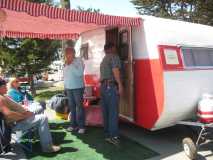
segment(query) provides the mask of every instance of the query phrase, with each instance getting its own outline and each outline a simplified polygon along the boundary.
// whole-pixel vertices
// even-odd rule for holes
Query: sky
[[[133,16],[137,15],[137,10],[135,9],[133,4],[128,0],[70,0],[71,4],[71,8],[77,8],[77,6],[80,6],[86,9],[89,8],[100,9],[100,12],[106,14],[122,16]],[[59,2],[61,0],[54,0],[55,2]]]

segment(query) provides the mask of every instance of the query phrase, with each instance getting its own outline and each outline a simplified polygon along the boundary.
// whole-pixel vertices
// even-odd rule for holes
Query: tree
[[[151,15],[159,17],[169,18],[182,20],[197,23],[205,24],[209,25],[213,25],[213,1],[211,0],[131,0],[131,2],[135,5],[137,10],[138,10],[139,14]]]
[[[58,58],[58,54],[60,50],[60,44],[58,41],[54,40],[49,40],[29,39],[5,39],[1,41],[0,56],[0,65],[4,70],[5,71],[11,75],[20,76],[22,76],[26,74],[32,79],[33,75],[40,73],[46,70],[48,70],[48,66],[55,60]],[[31,83],[33,89],[33,80]]]
[[[49,5],[53,5],[53,4],[52,0],[25,0],[27,1],[37,3],[44,3]]]
[[[6,38],[2,40],[1,39],[0,54],[0,67],[2,67],[3,71],[13,75],[18,76],[26,75],[26,74],[32,79],[33,75],[40,73],[46,70],[48,70],[48,66],[55,60],[58,58],[58,54],[61,47],[60,45],[60,41],[53,40],[49,40],[45,39],[46,40],[34,39],[12,39]],[[52,4],[50,0],[27,0],[31,2],[43,3]],[[31,85],[34,93],[34,86],[33,81],[31,81]]]
[[[100,13],[100,9],[88,8],[86,9],[80,6],[79,6],[76,8],[80,11],[92,12],[96,13]]]
[[[51,63],[54,60],[58,58],[58,54],[60,47],[58,41],[54,40],[49,40],[29,39],[5,39],[1,41],[0,58],[0,66],[8,71],[9,73],[18,75],[22,75],[26,73],[29,75],[33,75],[33,74],[42,72],[44,70],[48,69],[48,67]]]

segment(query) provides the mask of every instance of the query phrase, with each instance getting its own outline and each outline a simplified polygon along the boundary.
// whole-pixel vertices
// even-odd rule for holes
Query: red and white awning
[[[80,33],[95,29],[100,27],[111,26],[139,26],[141,22],[141,18],[135,18],[116,16],[112,16],[95,13],[77,11],[75,10],[62,9],[48,6],[48,5],[29,2],[22,0],[0,0],[0,36],[2,37],[6,36],[16,38],[37,38],[62,39],[73,39],[77,38]]]

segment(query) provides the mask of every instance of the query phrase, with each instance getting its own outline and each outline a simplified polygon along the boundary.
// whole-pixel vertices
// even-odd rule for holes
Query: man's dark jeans
[[[117,87],[115,84],[102,84],[101,87],[101,103],[103,115],[104,124],[104,128],[105,136],[108,138],[117,137],[118,135],[118,111],[119,97]]]
[[[71,112],[71,126],[74,128],[84,129],[85,125],[85,111],[83,105],[83,98],[84,88],[81,88],[77,89],[66,89],[66,93],[68,98],[68,105]]]

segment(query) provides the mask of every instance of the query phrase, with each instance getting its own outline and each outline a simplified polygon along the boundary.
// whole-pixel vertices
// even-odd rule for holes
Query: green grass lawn
[[[121,142],[119,146],[115,146],[104,141],[103,130],[102,128],[90,127],[87,130],[86,134],[82,135],[75,133],[70,133],[65,130],[68,124],[66,121],[56,121],[51,123],[50,122],[50,127],[55,144],[59,144],[62,146],[62,150],[58,154],[48,153],[42,153],[40,145],[38,141],[35,141],[35,144],[33,144],[33,153],[27,153],[27,158],[34,160],[50,160],[48,159],[55,160],[141,160],[149,158],[157,155],[158,154],[142,145],[129,139],[125,137],[121,136]]]
[[[64,93],[63,87],[51,87],[47,88],[42,88],[36,91],[37,93],[35,97],[34,96],[35,100],[40,101],[42,100],[43,101],[50,99],[51,97],[55,95],[60,93]]]
[[[96,160],[141,160],[149,158],[158,155],[157,153],[140,144],[125,137],[121,136],[121,141],[120,146],[115,146],[104,141],[103,128],[89,127],[88,126],[86,134],[82,135],[68,132],[64,129],[68,126],[68,122],[64,121],[55,121],[50,123],[50,127],[55,144],[59,144],[62,146],[62,150],[57,154],[52,154],[42,153],[39,141],[34,141],[33,148],[33,153],[26,153],[28,159],[37,160]],[[37,96],[34,98],[37,100],[45,100],[49,99],[56,94],[63,93],[63,88],[59,87],[51,87],[48,88],[37,90]]]

